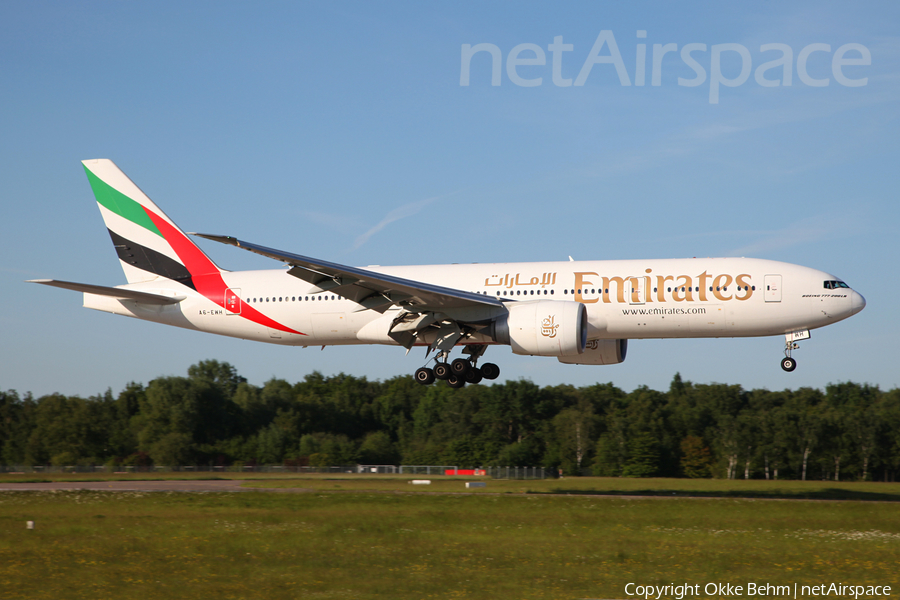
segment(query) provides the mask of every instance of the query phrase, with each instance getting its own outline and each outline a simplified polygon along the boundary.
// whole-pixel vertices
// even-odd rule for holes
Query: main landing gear
[[[466,383],[475,384],[480,383],[483,379],[494,380],[499,376],[500,370],[496,364],[486,363],[477,368],[477,360],[483,350],[477,354],[472,354],[470,358],[458,358],[448,363],[446,351],[438,354],[434,368],[422,367],[416,371],[414,377],[417,382],[423,385],[433,384],[437,380],[445,380],[450,387],[455,389],[462,388]]]

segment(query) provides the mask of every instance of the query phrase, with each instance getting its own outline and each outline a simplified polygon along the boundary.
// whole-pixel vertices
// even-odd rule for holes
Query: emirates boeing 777
[[[815,269],[763,259],[718,258],[427,265],[359,268],[298,255],[221,235],[193,234],[269,257],[286,265],[278,269],[231,272],[220,268],[109,159],[95,159],[82,162],[128,283],[113,287],[54,280],[33,280],[38,283],[84,292],[84,307],[140,319],[222,335],[283,345],[308,346],[379,344],[403,347],[424,346],[430,359],[414,375],[424,385],[441,378],[454,388],[498,377],[500,369],[493,363],[477,364],[489,346],[509,346],[514,354],[554,357],[565,364],[606,365],[624,361],[629,339],[785,336],[783,370],[792,372],[797,364],[791,353],[813,330],[848,318],[865,308],[865,299],[838,277]],[[466,357],[449,361],[450,352],[458,345]]]

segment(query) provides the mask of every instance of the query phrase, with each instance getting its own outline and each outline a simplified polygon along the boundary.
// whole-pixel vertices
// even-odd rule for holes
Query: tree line
[[[445,385],[421,386],[405,375],[378,382],[343,374],[330,377],[314,372],[295,384],[275,378],[260,386],[251,385],[228,363],[208,359],[190,367],[186,376],[158,377],[146,385],[131,383],[116,396],[110,391],[88,398],[51,394],[37,398],[12,391],[0,392],[0,463],[7,465],[185,465],[280,464],[317,466],[359,464],[490,466],[542,466],[573,474],[642,477],[646,476],[895,481],[900,464],[900,391],[849,382],[828,385],[824,391],[810,388],[783,391],[745,390],[739,385],[690,383],[676,374],[666,392],[639,387],[628,394],[610,383],[579,387],[568,385],[541,387],[525,380],[452,389]]]

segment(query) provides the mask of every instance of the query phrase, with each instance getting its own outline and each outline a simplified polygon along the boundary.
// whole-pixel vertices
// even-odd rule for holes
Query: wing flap
[[[185,298],[185,296],[167,296],[127,289],[48,279],[28,280],[30,282],[82,292],[136,301],[143,304],[160,305],[176,304]]]
[[[382,312],[392,304],[404,306],[419,311],[474,307],[503,307],[499,299],[488,296],[394,276],[289,253],[247,242],[228,236],[192,233],[197,236],[244,249],[285,263],[292,266],[288,273],[322,289],[352,300],[368,308]]]

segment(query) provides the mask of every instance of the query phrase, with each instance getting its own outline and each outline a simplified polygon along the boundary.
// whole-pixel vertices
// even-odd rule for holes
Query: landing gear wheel
[[[446,380],[452,375],[450,367],[447,363],[437,363],[433,370],[434,375],[436,379]]]
[[[464,379],[466,374],[471,370],[471,364],[467,359],[459,358],[452,361],[450,365],[450,369],[453,374],[458,376]]]
[[[792,372],[796,368],[797,364],[796,360],[790,357],[785,357],[781,362],[781,366],[784,371],[788,372]]]
[[[480,369],[476,368],[470,368],[464,376],[465,382],[471,384],[477,384],[481,382],[483,378],[483,376]]]
[[[465,379],[456,375],[451,374],[447,380],[448,385],[452,388],[457,389],[464,387],[466,383]]]
[[[435,376],[434,371],[427,367],[423,367],[418,369],[415,373],[414,377],[417,382],[423,385],[427,385],[432,384],[435,380]]]
[[[500,369],[496,364],[492,363],[484,363],[480,368],[481,373],[484,379],[493,380],[497,378],[500,373]]]

